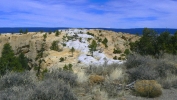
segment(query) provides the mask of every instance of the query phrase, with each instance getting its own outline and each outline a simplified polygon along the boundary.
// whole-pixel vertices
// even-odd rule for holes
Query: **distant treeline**
[[[172,35],[171,36],[170,32],[166,31],[163,32],[159,35],[158,33],[151,29],[145,28],[143,31],[143,33],[140,39],[137,41],[133,43],[130,43],[131,48],[129,48],[133,51],[138,53],[142,55],[152,55],[156,57],[162,56],[165,53],[173,54],[176,55],[177,53],[177,31]]]
[[[47,32],[53,32],[57,30],[68,29],[70,28],[68,27],[63,27],[49,28],[45,27],[47,28],[43,27],[20,27],[18,28],[0,28],[0,33],[19,33],[20,30],[24,31],[28,30],[28,32],[42,32],[40,31]],[[110,28],[83,28],[86,29],[100,29],[112,31],[118,32],[129,33],[133,34],[137,34],[141,35],[144,28],[136,28],[126,29]],[[167,31],[172,34],[174,34],[177,30],[177,29],[163,28],[152,28],[153,30],[159,34],[163,32]]]

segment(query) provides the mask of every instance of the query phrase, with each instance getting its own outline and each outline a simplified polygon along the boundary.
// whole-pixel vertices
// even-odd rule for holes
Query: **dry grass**
[[[158,81],[152,80],[140,80],[136,82],[135,85],[135,90],[137,93],[138,94],[141,96],[146,97],[157,97],[161,95],[162,94],[162,90],[161,85],[156,82]]]
[[[89,81],[91,85],[95,83],[97,84],[101,83],[105,81],[105,78],[101,76],[97,75],[90,75],[89,80]]]
[[[123,77],[123,70],[120,68],[118,68],[114,70],[110,75],[110,79],[113,80],[118,80]]]
[[[78,72],[77,75],[77,82],[79,83],[83,83],[88,81],[88,77],[85,72],[81,71],[82,72]]]

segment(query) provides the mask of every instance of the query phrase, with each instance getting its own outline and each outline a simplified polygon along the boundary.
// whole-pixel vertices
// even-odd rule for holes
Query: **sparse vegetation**
[[[51,51],[47,51],[48,47],[44,44],[49,42],[45,40],[49,40],[51,35],[44,34],[41,48],[37,49],[36,63],[32,65],[28,64],[31,59],[26,58],[24,53],[21,53],[21,50],[15,55],[9,43],[5,44],[2,52],[2,56],[0,59],[0,75],[1,73],[0,82],[0,100],[81,100],[85,99],[92,100],[98,100],[131,99],[137,100],[138,99],[147,99],[145,97],[159,99],[163,98],[164,94],[160,97],[162,93],[167,93],[163,91],[177,90],[177,68],[176,61],[177,57],[175,54],[175,43],[170,42],[172,41],[175,42],[175,35],[170,35],[166,32],[161,35],[157,36],[151,31],[145,28],[144,34],[141,38],[141,44],[138,40],[134,43],[130,43],[131,47],[130,50],[128,45],[124,48],[119,47],[115,44],[114,50],[112,54],[112,47],[110,47],[110,57],[114,57],[112,61],[117,62],[120,60],[125,60],[125,63],[121,64],[115,63],[110,64],[110,60],[106,58],[103,59],[95,54],[92,60],[104,60],[105,62],[99,65],[94,63],[94,62],[86,67],[83,63],[82,65],[82,60],[78,60],[78,63],[73,62],[69,62],[77,56],[72,57],[71,58],[70,54],[66,61],[67,56],[62,52],[58,53],[57,57],[49,58],[47,56],[50,52],[53,55],[58,52]],[[88,38],[90,44],[89,48],[93,57],[93,52],[100,48],[98,44],[103,43],[106,47],[108,40],[104,37],[96,37],[96,39]],[[53,41],[50,48],[52,50],[60,51],[58,45],[59,41]],[[66,42],[70,40],[74,37],[70,36],[64,35],[62,39],[61,44],[66,45]],[[73,47],[69,49],[73,56],[73,52],[76,50]],[[85,41],[77,36],[76,40]],[[93,32],[87,34],[94,36]],[[124,35],[126,40],[128,40],[128,36]],[[103,48],[106,50],[103,52],[107,52],[107,48]],[[147,45],[147,48],[146,48],[142,45]],[[146,52],[142,50],[151,50]],[[89,54],[87,57],[92,58]],[[158,48],[153,48],[158,45]],[[151,44],[157,42],[157,44]],[[57,58],[59,54],[60,58]],[[86,60],[87,58],[82,58]],[[162,42],[163,44],[158,43]],[[172,48],[173,50],[168,49]],[[150,41],[151,43],[147,43]]]
[[[5,99],[12,100],[47,100],[77,100],[77,98],[73,92],[70,90],[72,89],[69,85],[73,86],[75,84],[76,76],[72,73],[68,72],[64,72],[56,71],[55,72],[49,73],[47,72],[44,77],[44,80],[40,80],[39,82],[38,78],[34,77],[33,76],[34,73],[27,72],[19,73],[8,73],[5,75],[0,79],[1,84],[0,85],[0,100],[7,100]]]

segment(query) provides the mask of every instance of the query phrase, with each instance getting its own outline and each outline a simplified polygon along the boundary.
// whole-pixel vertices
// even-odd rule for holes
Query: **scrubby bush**
[[[127,69],[138,67],[139,65],[144,64],[144,65],[148,63],[146,62],[149,62],[151,58],[147,57],[144,56],[144,57],[140,55],[136,54],[131,54],[133,55],[129,55],[127,58],[127,60],[125,64]]]
[[[68,85],[67,85],[63,82],[60,80],[49,79],[45,81],[44,81],[35,88],[30,98],[30,100],[77,100],[76,96],[72,93]]]
[[[105,62],[105,65],[95,66],[90,66],[90,67],[86,69],[86,73],[89,74],[93,74],[105,76],[105,75],[109,75],[118,67],[120,67],[120,65],[115,63],[116,64],[107,65]]]
[[[115,97],[121,94],[119,93],[122,91],[122,87],[118,85],[108,82],[104,82],[103,84],[105,84],[100,88],[102,89],[108,93],[108,97],[112,98],[110,97]]]
[[[66,72],[55,71],[55,73],[52,72],[52,73],[47,72],[44,76],[44,80],[36,80],[39,78],[35,77],[34,73],[27,72],[21,73],[6,73],[0,80],[0,100],[77,100],[76,96],[72,93],[71,89],[68,83],[72,86],[75,84],[76,84],[76,75],[72,73]]]
[[[158,81],[162,86],[164,89],[169,89],[173,87],[173,88],[177,88],[177,76],[172,74],[169,72],[167,72],[167,77],[165,78],[159,78]]]
[[[145,65],[141,65],[135,68],[130,69],[126,72],[130,75],[129,76],[130,81],[135,81],[139,79],[142,80],[153,80],[158,78],[158,74],[152,67]]]
[[[140,80],[136,82],[135,85],[135,89],[136,93],[140,95],[140,96],[147,97],[151,97],[151,98],[160,96],[162,94],[162,90],[161,85],[156,82],[158,81],[152,80]]]
[[[172,83],[172,87],[176,89],[177,89],[177,79],[175,80],[173,80]]]
[[[174,65],[167,63],[169,62],[159,61],[158,66],[157,64],[156,69],[160,77],[164,78],[168,76],[167,75],[168,72],[172,74],[177,75],[177,67]]]
[[[160,83],[164,89],[170,89],[172,86],[171,82],[167,80],[162,80]]]
[[[67,83],[68,83],[72,86],[76,85],[77,83],[77,75],[70,71],[62,71],[56,70],[54,71],[50,72],[52,73],[48,72],[44,75],[44,79],[51,79],[58,80],[62,80]]]
[[[1,82],[0,86],[0,90],[7,89],[5,88],[10,88],[16,86],[26,86],[26,85],[30,86],[28,85],[32,86],[33,85],[33,81],[31,77],[30,78],[30,74],[27,70],[26,72],[20,73],[18,73],[10,72],[6,74],[2,77],[0,79],[0,84]]]

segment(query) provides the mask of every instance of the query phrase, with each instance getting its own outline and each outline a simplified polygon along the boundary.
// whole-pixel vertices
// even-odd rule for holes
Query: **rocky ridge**
[[[138,36],[126,33],[116,32],[103,30],[93,29],[88,30],[86,29],[69,29],[67,30],[59,30],[61,34],[58,35],[60,36],[55,36],[54,32],[50,34],[48,33],[47,32],[47,37],[45,43],[44,49],[45,49],[43,57],[44,61],[42,64],[42,69],[58,68],[62,67],[66,64],[71,64],[75,66],[85,67],[97,65],[101,65],[105,64],[105,62],[108,64],[116,63],[120,63],[120,64],[124,62],[124,60],[117,60],[119,59],[114,60],[113,57],[117,56],[117,58],[122,57],[120,58],[125,58],[124,54],[123,56],[125,50],[130,48],[128,43],[133,42],[140,38]],[[4,34],[0,35],[0,51],[1,53],[4,44],[6,43],[10,43],[15,54],[17,55],[21,52],[25,53],[26,57],[27,57],[31,60],[30,66],[32,67],[36,64],[38,63],[35,59],[37,55],[39,50],[41,49],[43,41],[43,36],[45,32],[30,32],[26,34]],[[98,47],[97,45],[96,51],[93,52],[93,58],[91,55],[88,46],[91,44],[92,40],[96,40]],[[50,49],[51,46],[53,41],[58,41],[58,44],[60,51],[55,51]],[[107,43],[108,47],[104,47],[103,43],[99,42],[99,39],[104,40],[105,38],[109,41]],[[122,53],[115,54],[113,53],[114,49],[119,49]],[[73,53],[73,57],[70,51],[72,47],[76,50]],[[59,62],[61,57],[65,59],[63,62]],[[71,38],[67,37],[72,37],[72,40]],[[87,34],[90,33],[92,34]]]

